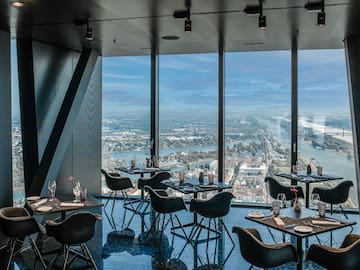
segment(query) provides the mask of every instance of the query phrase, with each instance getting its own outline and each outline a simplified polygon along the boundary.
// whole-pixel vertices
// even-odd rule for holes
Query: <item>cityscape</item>
[[[232,185],[232,190],[237,202],[254,203],[268,203],[270,200],[264,180],[265,176],[273,176],[277,172],[290,172],[290,120],[288,116],[255,116],[251,115],[238,118],[229,118],[226,124],[225,141],[225,183]],[[184,172],[188,181],[195,182],[201,172],[217,174],[217,135],[216,128],[210,122],[207,126],[206,121],[188,121],[180,120],[165,122],[167,125],[162,126],[160,134],[160,149],[159,166],[171,170],[174,179],[178,179],[178,172]],[[353,150],[351,140],[351,132],[343,127],[339,127],[338,118],[326,119],[327,126],[320,126],[313,118],[300,118],[299,137],[301,151],[299,155],[298,165],[301,170],[305,170],[307,165],[311,164],[313,170],[316,171],[316,166],[322,165],[326,173],[336,175],[340,173],[342,168],[335,168],[322,159],[324,154],[330,156],[329,161],[333,155],[345,162],[353,163]],[[130,167],[130,161],[135,159],[137,166],[145,166],[146,158],[150,158],[149,125],[145,124],[141,127],[141,120],[131,119],[134,124],[134,128],[128,127],[130,120],[114,117],[103,120],[103,167],[109,170],[113,170],[117,167]],[[355,207],[357,203],[355,192],[348,203],[347,207]],[[348,179],[356,179],[350,175],[340,175]],[[287,184],[287,179],[277,179]],[[333,183],[327,182],[321,185],[333,185]],[[320,153],[318,161],[315,153]],[[342,123],[347,123],[346,119],[342,119]],[[107,187],[103,184],[105,193]],[[133,176],[135,183],[137,178]]]

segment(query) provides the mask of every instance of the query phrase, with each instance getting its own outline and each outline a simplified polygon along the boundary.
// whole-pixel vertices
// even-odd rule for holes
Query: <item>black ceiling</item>
[[[264,13],[267,17],[267,28],[264,32],[258,29],[258,16],[246,16],[243,11],[247,5],[257,5],[259,0],[192,0],[191,14],[192,26],[192,33],[188,34],[184,33],[184,20],[175,20],[172,16],[175,10],[184,9],[185,5],[185,0],[49,0],[27,0],[27,5],[21,9],[8,6],[8,0],[0,0],[0,27],[4,30],[10,30],[13,37],[27,37],[71,48],[80,49],[84,46],[97,48],[103,56],[138,55],[148,55],[152,46],[157,47],[160,54],[216,52],[218,48],[219,40],[223,39],[226,51],[273,50],[290,50],[291,38],[294,32],[298,31],[299,49],[332,48],[338,48],[343,47],[343,40],[346,36],[358,34],[359,28],[360,0],[325,0],[326,27],[317,27],[317,14],[308,12],[303,8],[307,2],[317,2],[321,0],[266,0],[263,5]],[[73,24],[75,19],[88,19],[94,31],[94,40],[90,42],[84,39],[86,26]],[[160,38],[167,35],[174,35],[179,36],[180,40],[164,40]]]

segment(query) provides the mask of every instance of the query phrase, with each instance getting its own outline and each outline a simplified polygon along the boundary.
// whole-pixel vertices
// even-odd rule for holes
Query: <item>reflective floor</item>
[[[102,209],[103,220],[97,224],[95,237],[88,242],[88,246],[96,261],[98,268],[110,270],[121,269],[131,270],[154,269],[225,269],[230,270],[249,269],[249,264],[241,258],[237,236],[231,233],[236,246],[233,246],[228,236],[224,233],[222,238],[210,241],[207,248],[206,243],[192,244],[187,244],[185,240],[170,233],[171,223],[162,236],[158,233],[150,236],[146,233],[142,233],[142,223],[140,218],[137,214],[130,224],[129,229],[121,230],[124,211],[121,200],[117,200],[115,205],[114,214],[114,221],[110,220],[111,205],[107,205],[106,212]],[[265,227],[244,219],[250,209],[233,207],[224,221],[230,231],[233,226],[254,227],[258,229],[265,242],[273,244],[273,240]],[[31,249],[26,249],[18,254],[12,269],[42,269],[40,262],[36,261]],[[46,237],[42,240],[38,239],[39,245],[44,252],[60,247],[54,239]],[[350,227],[334,232],[333,237],[335,247],[340,245],[345,235],[350,232]],[[75,259],[68,269],[92,269],[87,263],[80,259]],[[185,224],[194,220],[191,212],[183,211],[178,213],[181,223]],[[325,233],[320,236],[322,243],[329,244],[331,234]],[[53,269],[62,269],[63,256],[60,256],[54,265]],[[0,260],[0,269],[5,269],[6,253],[2,252]],[[305,262],[305,269],[323,269],[315,265]],[[296,269],[296,264],[289,264],[276,269]],[[277,241],[282,242],[282,234],[273,231]],[[56,255],[45,256],[46,263],[52,261]],[[349,215],[350,220],[360,221],[358,215]],[[207,237],[207,234],[204,229],[199,236],[199,240]],[[309,237],[309,244],[318,242],[315,237]],[[354,227],[353,233],[360,233],[359,224]],[[132,212],[127,212],[125,220],[129,220]],[[145,222],[149,228],[149,214],[145,218]],[[188,235],[190,232],[190,227],[185,230]],[[291,241],[289,236],[286,241]],[[336,215],[341,219],[341,215]]]

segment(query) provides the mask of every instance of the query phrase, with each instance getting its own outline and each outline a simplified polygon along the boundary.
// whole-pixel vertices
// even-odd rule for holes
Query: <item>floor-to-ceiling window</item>
[[[103,104],[102,111],[103,115],[102,138],[102,167],[107,170],[112,171],[118,166],[130,167],[131,160],[135,160],[136,165],[145,165],[146,158],[150,156],[150,85],[150,56],[138,56],[136,57],[113,57],[103,58]],[[103,182],[103,192],[107,192],[106,186]]]
[[[270,51],[268,52],[252,52],[226,53],[225,62],[225,183],[233,183],[233,192],[237,200],[241,202],[252,202],[263,203],[269,201],[264,180],[265,176],[274,174],[279,171],[288,171],[290,167],[291,107],[291,56],[290,51]]]
[[[345,54],[343,49],[337,49],[335,50],[309,50],[299,51],[298,57],[299,59],[299,93],[298,100],[299,106],[298,129],[298,139],[299,143],[298,152],[298,164],[300,168],[304,170],[307,165],[311,164],[312,170],[316,172],[318,166],[323,167],[323,173],[340,176],[347,180],[352,180],[356,186],[355,165],[354,160],[352,130],[350,116],[350,106],[347,82],[346,71]],[[350,198],[345,206],[352,207],[357,207],[358,203],[356,189],[352,188],[350,194]],[[331,181],[320,184],[329,187],[338,184],[336,181]]]
[[[17,58],[16,44],[16,40],[11,40],[11,88],[12,110],[12,156],[13,178],[13,197],[14,205],[21,206],[23,205],[25,196],[24,179],[23,161],[22,140],[21,130],[20,111],[19,90],[18,81]]]
[[[215,180],[217,176],[218,114],[218,54],[192,54],[190,55],[161,55],[159,58],[159,89],[160,103],[159,107],[160,151],[160,165],[170,167],[176,178],[179,172],[184,172],[187,179],[198,179],[201,172],[205,173],[205,183],[207,174],[215,174]]]

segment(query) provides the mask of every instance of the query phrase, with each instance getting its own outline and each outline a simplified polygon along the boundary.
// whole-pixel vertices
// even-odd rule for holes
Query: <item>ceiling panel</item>
[[[359,34],[359,21],[360,1],[352,0],[325,0],[326,26],[321,28],[316,25],[317,14],[308,12],[303,8],[307,1],[303,0],[265,0],[263,13],[267,16],[267,28],[265,32],[258,29],[258,16],[245,16],[243,9],[248,5],[256,5],[259,0],[192,0],[191,15],[193,33],[188,34],[184,33],[184,20],[174,20],[172,15],[175,10],[185,8],[183,0],[64,0],[60,1],[50,0],[28,0],[28,5],[23,8],[10,8],[7,0],[0,0],[0,29],[11,31],[12,37],[26,37],[80,50],[83,46],[97,48],[103,56],[132,55],[144,55],[149,54],[151,45],[158,47],[160,54],[165,54],[217,52],[219,40],[223,37],[227,51],[276,50],[290,49],[291,43],[291,37],[295,31],[299,33],[299,49],[328,48],[338,48],[344,46],[342,41],[346,36]],[[94,31],[95,41],[89,42],[84,40],[86,26],[73,24],[75,19],[88,19]],[[166,35],[177,35],[180,40],[172,41],[160,39]],[[308,0],[314,3],[318,0]]]

